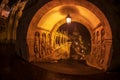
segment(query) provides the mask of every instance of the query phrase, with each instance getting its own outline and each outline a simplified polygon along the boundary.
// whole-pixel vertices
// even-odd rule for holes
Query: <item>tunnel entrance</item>
[[[32,11],[33,8],[28,9],[31,11],[31,16],[27,14],[29,13],[24,12],[17,30],[17,47],[18,55],[19,55],[26,60],[30,62],[53,62],[62,59],[68,59],[70,58],[72,53],[71,48],[70,50],[71,45],[74,45],[76,52],[80,52],[80,55],[83,56],[82,51],[86,56],[87,54],[87,58],[85,60],[87,65],[100,69],[107,70],[110,64],[111,57],[112,35],[111,29],[109,23],[107,19],[101,10],[99,9],[93,4],[85,0],[58,0],[53,0],[49,2],[42,6],[38,5],[41,4],[36,4],[37,6],[34,7],[36,11]],[[71,25],[67,25],[65,19],[68,14],[69,13],[72,18],[72,22]],[[78,60],[78,56],[75,55],[73,58]],[[64,25],[65,26],[72,28],[66,28],[67,30],[64,29]],[[80,44],[82,45],[78,47],[79,43]],[[84,47],[81,50],[80,47]]]

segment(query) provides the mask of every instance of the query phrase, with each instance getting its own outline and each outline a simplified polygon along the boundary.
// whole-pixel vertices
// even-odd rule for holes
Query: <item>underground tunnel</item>
[[[0,70],[0,79],[4,80],[8,80],[12,79],[13,80],[26,79],[41,80],[39,79],[46,80],[50,79],[53,80],[62,80],[60,79],[69,80],[76,80],[77,78],[86,80],[90,79],[91,80],[95,79],[99,80],[103,79],[106,80],[118,80],[119,76],[119,73],[115,73],[120,71],[119,66],[120,68],[120,61],[119,63],[120,55],[120,32],[119,25],[120,27],[119,18],[120,17],[118,14],[120,13],[119,8],[119,1],[117,0],[60,0],[2,0],[0,6],[0,59],[1,63]]]
[[[53,0],[46,3],[43,5],[39,5],[42,3],[38,3],[34,6],[29,8],[29,4],[26,4],[26,6],[24,10],[17,29],[16,45],[17,54],[23,58],[25,60],[29,62],[46,62],[59,63],[60,60],[67,60],[71,59],[76,60],[84,60],[87,65],[98,69],[101,70],[107,71],[110,66],[112,51],[111,53],[112,43],[112,33],[110,25],[104,13],[96,6],[90,2],[85,0],[72,0],[72,2],[69,0]],[[71,19],[71,23],[69,24],[66,23],[66,18],[68,14],[70,15]],[[71,56],[72,53],[77,54],[77,55],[72,56],[72,59]],[[26,12],[29,11],[29,13]]]

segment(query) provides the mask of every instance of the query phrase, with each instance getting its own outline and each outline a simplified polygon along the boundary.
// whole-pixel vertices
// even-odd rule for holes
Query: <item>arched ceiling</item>
[[[53,8],[43,15],[37,25],[38,29],[39,28],[45,29],[51,31],[53,29],[54,25],[63,20],[64,20],[64,22],[66,17],[69,13],[72,18],[72,21],[76,21],[76,19],[81,18],[81,17],[86,20],[87,24],[89,22],[90,25],[92,25],[92,29],[94,29],[100,22],[99,18],[92,12],[86,8],[82,6],[73,4],[71,4],[65,5],[67,4],[64,5],[64,4]]]

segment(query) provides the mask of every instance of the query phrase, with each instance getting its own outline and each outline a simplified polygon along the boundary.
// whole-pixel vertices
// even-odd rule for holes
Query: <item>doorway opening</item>
[[[57,30],[57,32],[66,33],[68,37],[68,42],[70,43],[70,47],[69,51],[70,50],[69,57],[70,61],[71,59],[74,60],[78,60],[78,61],[82,60],[86,60],[86,56],[90,54],[91,50],[91,37],[89,32],[87,28],[83,25],[77,22],[73,22],[70,24],[64,23],[64,24],[60,26]],[[61,39],[61,44],[63,42]]]

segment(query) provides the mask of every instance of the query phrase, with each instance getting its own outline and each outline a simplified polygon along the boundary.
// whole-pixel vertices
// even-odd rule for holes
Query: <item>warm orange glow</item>
[[[1,16],[6,17],[8,17],[10,12],[5,10],[2,10]]]
[[[29,47],[29,61],[36,59],[34,56],[37,52],[37,49],[35,53],[35,50],[38,43],[40,46],[39,46],[38,50],[46,46],[49,48],[47,43],[48,39],[47,38],[49,37],[46,35],[50,34],[50,41],[52,48],[50,54],[53,53],[53,55],[50,55],[49,58],[53,58],[56,60],[60,59],[62,57],[63,59],[63,56],[59,56],[58,49],[60,41],[62,42],[62,37],[61,39],[57,38],[61,36],[61,35],[56,34],[57,29],[63,24],[66,23],[66,16],[68,13],[69,12],[72,18],[72,20],[73,21],[81,23],[87,27],[91,34],[91,44],[92,44],[91,48],[90,57],[89,54],[86,58],[86,63],[90,66],[91,66],[95,67],[99,69],[103,69],[107,70],[108,64],[110,60],[109,56],[111,55],[110,48],[111,50],[112,40],[112,36],[109,23],[103,13],[101,13],[99,9],[93,5],[92,4],[88,4],[89,2],[85,0],[81,0],[80,2],[85,1],[85,2],[79,4],[85,4],[83,5],[75,4],[78,3],[74,0],[73,1],[68,3],[67,1],[72,1],[70,0],[53,0],[60,4],[57,5],[54,3],[50,5],[51,4],[48,4],[44,6],[35,13],[35,15],[32,20],[29,27],[27,37],[27,43]],[[45,40],[44,40],[46,45],[41,47],[42,42],[39,44],[39,42],[37,42],[42,40],[41,39],[43,39],[47,39]],[[33,37],[36,35],[34,35],[37,30],[39,32],[41,36],[37,36],[37,38]],[[61,52],[65,50],[68,50],[68,46],[66,44],[65,47],[61,50],[59,51]],[[43,56],[44,57],[46,53],[45,52],[47,51],[44,51],[45,54],[42,54]],[[69,21],[70,23],[71,19],[68,19],[68,23]],[[100,25],[98,24],[102,23],[105,25]],[[44,38],[42,36],[42,34],[45,34]],[[81,50],[82,53],[85,51]],[[78,45],[78,43],[74,43],[77,45]],[[60,2],[62,2],[63,1],[62,5]],[[20,48],[23,49],[24,51],[24,48]],[[54,43],[57,42],[57,44]],[[57,51],[54,50],[57,49]],[[41,31],[44,30],[46,31]],[[35,44],[36,46],[33,45]],[[37,26],[35,25],[37,24]],[[39,27],[40,29],[38,29]],[[45,47],[44,49],[46,49]],[[36,39],[39,39],[39,40]],[[79,51],[79,48],[78,49]]]
[[[49,11],[49,12],[44,15],[38,24],[38,27],[48,30],[51,30],[55,24],[56,23],[60,21],[61,20],[65,19],[65,15],[61,15],[60,12]]]
[[[55,24],[56,24],[62,20],[64,20],[66,17],[67,13],[65,14],[64,12],[63,15],[60,11],[62,7],[66,7],[64,6],[59,6],[57,7],[56,7],[48,11],[40,20],[37,26],[37,27],[45,29],[51,31]],[[81,6],[75,5],[68,5],[76,8],[77,8],[78,12],[77,14],[73,12],[74,13],[69,13],[72,15],[77,15],[73,17],[72,16],[72,20],[74,20],[78,18],[82,18],[80,16],[84,17],[84,20],[85,18],[87,23],[89,21],[92,26],[93,30],[100,22],[100,21],[96,15],[86,8]],[[67,18],[67,22],[70,23],[71,21],[71,19],[69,18]]]

